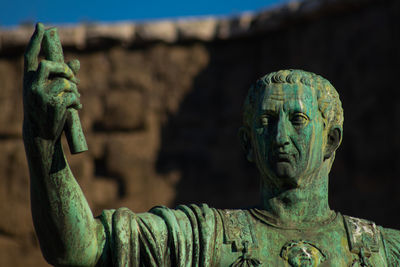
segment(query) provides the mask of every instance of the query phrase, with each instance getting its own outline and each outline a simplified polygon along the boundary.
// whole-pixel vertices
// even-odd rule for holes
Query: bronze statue
[[[343,112],[338,94],[330,82],[318,75],[300,70],[283,70],[271,73],[259,79],[250,89],[244,105],[243,125],[239,131],[240,140],[248,160],[255,163],[261,174],[261,200],[258,207],[249,209],[223,210],[211,208],[206,205],[183,205],[176,208],[156,207],[146,213],[136,214],[125,208],[104,211],[98,218],[94,218],[85,198],[70,169],[61,146],[60,137],[64,130],[71,132],[71,146],[78,146],[77,152],[85,149],[83,135],[79,129],[79,119],[71,119],[73,111],[81,108],[75,75],[79,69],[78,60],[64,64],[61,49],[54,30],[45,30],[42,24],[38,24],[25,54],[24,97],[24,118],[23,133],[31,180],[31,196],[33,220],[44,256],[49,263],[62,266],[300,266],[400,266],[400,231],[377,226],[372,222],[343,215],[330,209],[328,203],[328,185],[329,173],[342,138]],[[41,46],[47,59],[37,62]]]

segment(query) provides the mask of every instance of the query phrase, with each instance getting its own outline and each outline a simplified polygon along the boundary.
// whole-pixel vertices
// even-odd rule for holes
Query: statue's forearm
[[[55,144],[51,141],[37,137],[33,137],[29,134],[24,133],[24,139],[29,166],[31,179],[31,204],[33,219],[43,253],[48,261],[55,265],[93,266],[100,255],[104,237],[104,232],[101,223],[94,219],[89,206],[65,159],[59,139]]]

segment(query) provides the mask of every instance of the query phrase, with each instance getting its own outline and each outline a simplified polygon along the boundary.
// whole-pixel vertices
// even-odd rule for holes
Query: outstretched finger
[[[24,57],[24,71],[25,73],[31,71],[36,71],[38,64],[39,59],[38,58],[40,52],[42,39],[43,39],[44,31],[44,27],[42,23],[37,23],[36,26],[35,31],[31,38],[26,50]]]

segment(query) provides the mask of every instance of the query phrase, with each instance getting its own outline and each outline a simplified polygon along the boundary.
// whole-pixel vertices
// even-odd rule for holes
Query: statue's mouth
[[[293,157],[293,155],[289,153],[277,153],[275,156],[275,161],[278,163],[284,163],[284,162],[288,163],[292,163]]]

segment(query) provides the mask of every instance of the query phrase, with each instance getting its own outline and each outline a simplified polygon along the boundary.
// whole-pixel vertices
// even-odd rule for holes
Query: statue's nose
[[[277,128],[276,129],[275,144],[277,148],[282,147],[284,147],[290,144],[288,132],[288,128],[289,126],[286,120],[281,116],[279,118],[276,126]]]

